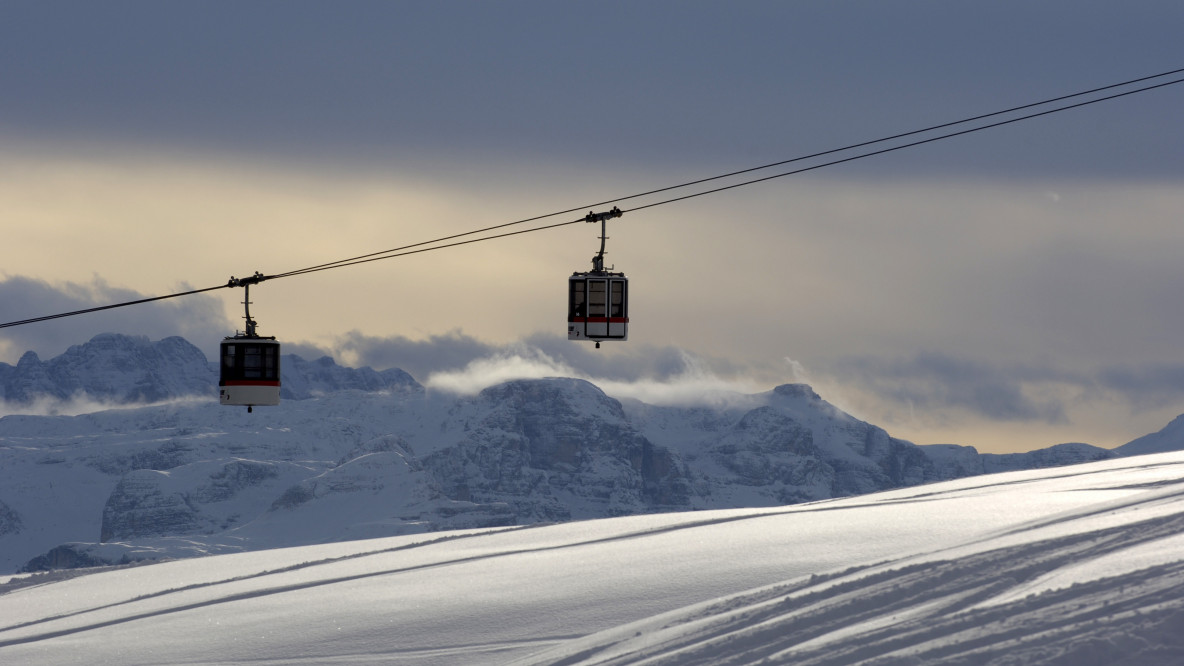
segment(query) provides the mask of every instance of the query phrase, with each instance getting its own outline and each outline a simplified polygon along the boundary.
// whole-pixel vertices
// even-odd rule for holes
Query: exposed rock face
[[[823,462],[821,451],[814,445],[814,433],[788,415],[770,406],[761,406],[743,415],[733,428],[708,447],[711,461],[726,473],[713,478],[710,469],[701,469],[701,478],[707,478],[716,489],[736,484],[763,490],[770,504],[781,504],[813,500],[830,496],[836,480],[835,468]]]
[[[504,503],[512,507],[520,522],[550,521],[618,515],[648,511],[661,507],[687,507],[687,490],[684,473],[670,452],[656,447],[629,424],[619,403],[589,383],[565,378],[511,382],[486,389],[476,399],[483,413],[477,421],[464,424],[467,435],[463,440],[424,458],[424,466],[438,478],[446,495],[455,500]]]
[[[20,516],[5,503],[0,502],[0,536],[7,534],[15,534],[21,531],[23,526]]]
[[[188,504],[183,493],[172,491],[168,488],[168,472],[149,470],[136,470],[125,475],[106,502],[103,513],[100,541],[172,534],[187,534],[198,530],[201,526],[196,510]]]
[[[676,452],[685,465],[691,486],[691,503],[697,508],[721,508],[792,503],[856,494],[935,480],[937,470],[919,447],[890,437],[884,430],[858,420],[826,403],[808,385],[790,384],[716,409],[702,408],[658,407],[629,403],[630,417],[657,445]]]
[[[892,438],[881,428],[860,422],[846,426],[845,431],[850,437],[847,447],[863,459],[853,464],[838,464],[842,472],[835,485],[835,496],[860,494],[877,490],[918,484],[936,480],[936,472],[932,463],[916,445]]]
[[[305,399],[331,392],[345,390],[378,391],[388,390],[403,393],[422,393],[423,387],[404,371],[396,368],[378,372],[370,368],[349,368],[338,365],[328,356],[310,362],[294,355],[284,355],[281,360],[281,399]]]
[[[32,351],[23,355],[15,367],[0,363],[0,387],[3,399],[10,402],[29,402],[41,396],[65,400],[79,395],[115,403],[152,402],[182,396],[208,394],[217,381],[203,353],[181,337],[169,337],[154,343],[145,337],[106,333],[98,335],[85,344],[73,346],[50,361],[42,362]]]
[[[87,552],[85,546],[80,547],[74,544],[64,544],[50,550],[46,553],[32,559],[21,568],[19,572],[24,573],[101,566],[113,563],[94,556]]]
[[[89,459],[87,462],[105,474],[120,475],[139,470],[165,471],[193,462],[200,453],[193,446],[177,441],[166,441],[156,447],[146,448],[136,448],[125,452],[117,450]]]
[[[133,470],[124,475],[108,498],[103,509],[100,542],[150,537],[216,533],[233,527],[246,518],[254,518],[286,483],[309,473],[309,469],[290,463],[264,462],[245,460],[195,462],[165,471],[146,469]]]

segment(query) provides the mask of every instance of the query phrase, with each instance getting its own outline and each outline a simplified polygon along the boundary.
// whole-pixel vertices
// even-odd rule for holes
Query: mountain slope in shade
[[[1184,454],[1173,453],[979,477],[803,505],[623,517],[534,527],[448,532],[207,557],[136,567],[15,578],[0,587],[0,662],[41,666],[75,663],[80,654],[90,663],[227,665],[248,663],[549,664],[1074,664],[1179,664],[1184,642]]]
[[[1170,424],[1160,431],[1143,436],[1115,449],[1116,453],[1123,455],[1138,455],[1171,451],[1184,450],[1184,414],[1174,419]]]
[[[71,346],[66,352],[48,361],[41,361],[34,352],[26,352],[14,367],[0,362],[0,398],[7,402],[26,403],[42,397],[64,400],[84,395],[92,400],[119,403],[154,402],[189,395],[209,394],[218,379],[201,351],[180,337],[171,337],[152,343],[145,337],[106,333],[98,335],[85,344]]]
[[[231,552],[368,537],[673,511],[771,506],[833,498],[993,472],[1044,467],[1109,458],[1117,453],[1082,444],[1066,444],[1024,454],[984,455],[967,446],[916,446],[839,410],[804,385],[784,385],[760,394],[726,396],[711,405],[677,407],[614,399],[584,380],[557,378],[505,382],[469,397],[427,392],[403,371],[341,368],[327,358],[311,362],[285,356],[285,389],[302,398],[251,413],[217,405],[210,396],[148,407],[119,409],[67,417],[8,416],[0,425],[0,572]],[[74,372],[79,385],[110,387],[109,396],[130,395],[126,373],[111,373],[129,358],[189,356],[150,351],[159,346],[183,350],[190,346],[179,338],[155,343],[126,336],[99,336],[72,352],[96,378]],[[213,372],[192,363],[154,369],[181,381]],[[158,394],[179,390],[160,385]]]

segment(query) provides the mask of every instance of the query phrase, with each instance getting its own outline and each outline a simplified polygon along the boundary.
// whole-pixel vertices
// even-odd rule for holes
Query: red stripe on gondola
[[[219,384],[223,386],[263,386],[280,387],[280,382],[272,380],[227,380]]]
[[[629,323],[629,318],[615,317],[608,318],[602,317],[589,317],[585,318],[581,317],[573,317],[568,319],[569,323]]]

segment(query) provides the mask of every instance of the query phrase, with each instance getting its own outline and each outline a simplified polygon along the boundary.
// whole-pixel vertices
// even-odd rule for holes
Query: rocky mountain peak
[[[782,398],[799,399],[805,399],[815,401],[821,401],[822,399],[808,384],[800,383],[791,383],[777,386],[773,390],[774,395]]]

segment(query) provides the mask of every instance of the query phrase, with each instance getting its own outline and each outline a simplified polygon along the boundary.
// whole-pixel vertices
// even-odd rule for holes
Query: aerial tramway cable
[[[612,199],[564,210],[385,250],[271,275],[257,274],[254,283],[350,266],[567,226],[585,221],[587,216],[572,220],[460,241],[456,239],[523,224],[617,202],[622,202],[760,171],[974,122],[1166,77],[1184,72],[1184,67],[1156,74],[1019,106],[829,150]],[[750,185],[955,137],[1177,84],[1184,82],[1181,78],[1111,94],[995,122],[791,170],[636,206],[621,212],[638,211]],[[202,293],[230,287],[244,286],[232,277],[228,283],[176,293],[14,321],[0,324],[1,329]]]

